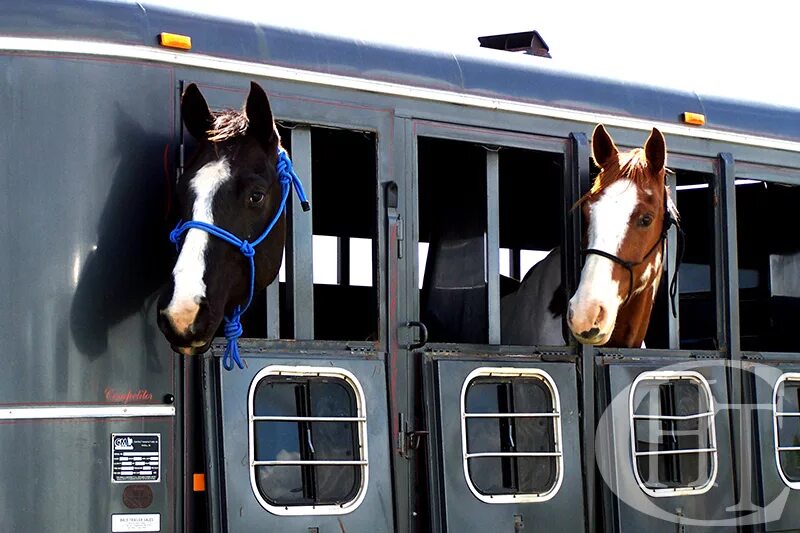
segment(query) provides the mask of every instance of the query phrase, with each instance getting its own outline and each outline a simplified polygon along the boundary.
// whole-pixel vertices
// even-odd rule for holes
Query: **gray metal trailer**
[[[0,340],[6,352],[0,380],[0,532],[203,531],[370,531],[701,531],[710,530],[783,531],[800,529],[800,346],[794,333],[800,313],[800,242],[792,222],[800,189],[800,111],[602,79],[555,68],[544,58],[486,49],[463,55],[411,51],[173,10],[165,4],[121,2],[5,2],[0,24],[2,139],[0,143]],[[220,369],[221,344],[205,356],[189,359],[172,353],[155,326],[154,293],[171,270],[172,184],[191,143],[182,130],[178,103],[184,84],[197,83],[213,108],[239,107],[251,79],[267,89],[284,141],[315,205],[311,217],[291,208],[284,276],[268,288],[245,318],[244,371]],[[672,185],[688,240],[676,319],[667,312],[667,297],[660,294],[645,350],[614,350],[575,346],[505,346],[500,343],[500,297],[540,252],[561,245],[565,290],[574,287],[579,271],[580,219],[570,208],[588,186],[592,171],[586,134],[601,121],[623,146],[638,146],[653,125],[667,136]],[[327,243],[334,249],[329,279],[314,279],[315,246]],[[158,45],[161,31],[190,36],[192,50],[176,50]],[[680,122],[684,112],[705,114],[702,128]],[[670,235],[668,270],[674,265],[674,235]]]

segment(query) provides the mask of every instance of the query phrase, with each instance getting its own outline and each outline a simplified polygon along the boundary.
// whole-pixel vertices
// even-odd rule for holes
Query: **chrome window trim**
[[[174,405],[129,405],[51,405],[47,406],[29,405],[16,405],[12,407],[0,407],[0,420],[36,420],[59,419],[85,419],[120,418],[155,417],[173,417],[177,413]]]
[[[249,469],[251,488],[260,505],[270,513],[280,516],[323,515],[342,515],[350,513],[359,507],[366,495],[368,484],[369,465],[368,461],[366,399],[362,386],[354,374],[343,368],[277,365],[270,365],[260,370],[252,379],[248,393],[248,433]],[[259,461],[255,460],[254,429],[255,422],[262,420],[289,421],[329,419],[335,417],[263,417],[254,415],[254,399],[257,386],[261,380],[272,375],[311,377],[331,377],[343,380],[353,389],[358,417],[342,417],[341,421],[357,422],[360,458],[352,461],[323,460],[285,461]],[[361,467],[361,482],[358,491],[352,501],[339,505],[316,505],[276,506],[268,503],[260,493],[256,477],[256,466],[293,465],[353,465]]]
[[[691,495],[700,495],[707,492],[713,487],[718,471],[718,455],[715,424],[714,400],[709,383],[705,377],[696,371],[657,371],[647,371],[638,375],[630,387],[629,398],[629,421],[632,468],[636,482],[642,491],[650,497],[669,497]],[[670,380],[687,379],[697,382],[706,396],[708,411],[684,416],[636,415],[633,404],[636,387],[642,382],[649,379],[658,380]],[[661,488],[653,489],[646,486],[640,476],[637,464],[637,457],[661,455],[677,455],[689,453],[705,453],[710,454],[712,463],[712,470],[706,483],[696,488],[689,487]],[[635,420],[639,419],[652,420],[684,420],[707,417],[709,421],[708,429],[710,446],[702,448],[683,449],[667,451],[636,452]]]
[[[148,46],[68,39],[0,36],[0,51],[16,52],[57,53],[134,59],[241,74],[348,89],[450,104],[572,121],[593,125],[600,121],[609,126],[645,131],[658,127],[663,133],[691,138],[725,142],[743,145],[777,149],[792,152],[800,152],[800,142],[715,129],[633,118],[605,113],[598,113],[531,103],[415,86],[342,75],[325,73],[188,52],[181,52]]]
[[[481,367],[475,369],[466,377],[462,386],[460,403],[462,454],[462,466],[467,485],[472,494],[482,502],[492,504],[545,502],[554,497],[559,490],[564,478],[564,465],[562,443],[561,412],[560,398],[557,386],[551,376],[543,370],[535,368],[497,367]],[[554,437],[554,452],[486,452],[468,453],[466,423],[468,418],[485,418],[485,413],[466,413],[466,395],[469,384],[476,378],[485,376],[508,377],[537,377],[549,388],[554,408],[553,413],[521,413],[519,418],[542,417],[549,418],[553,421]],[[475,486],[470,477],[468,459],[478,457],[556,457],[556,481],[549,490],[543,493],[523,494],[483,495]],[[500,413],[494,418],[510,418],[516,416],[510,413]]]
[[[800,412],[779,412],[777,408],[778,392],[781,385],[788,381],[793,381],[800,382],[800,373],[796,372],[788,372],[782,374],[776,382],[773,388],[773,398],[772,402],[773,414],[773,431],[775,464],[781,479],[790,489],[796,490],[800,489],[800,481],[791,481],[785,474],[781,464],[780,455],[780,451],[800,451],[800,447],[795,446],[783,447],[779,446],[779,436],[778,417],[793,417],[800,416]]]

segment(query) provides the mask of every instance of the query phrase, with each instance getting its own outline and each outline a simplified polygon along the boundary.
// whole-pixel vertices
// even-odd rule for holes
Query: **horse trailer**
[[[7,370],[0,378],[0,532],[365,532],[562,531],[566,532],[787,531],[800,529],[800,346],[793,332],[800,314],[800,243],[793,216],[800,197],[800,110],[598,77],[559,66],[536,33],[515,37],[534,43],[530,54],[488,48],[457,54],[405,49],[278,27],[229,14],[200,15],[170,7],[169,1],[5,1],[0,30],[2,132],[0,192],[0,330]],[[158,330],[156,300],[178,257],[168,235],[178,221],[176,182],[197,144],[183,124],[181,97],[193,83],[213,110],[240,109],[253,81],[266,91],[278,131],[314,209],[306,214],[294,194],[286,205],[284,268],[241,318],[245,336],[238,345],[244,368],[224,369],[222,339],[201,356],[176,354]],[[563,322],[561,340],[552,346],[503,343],[501,301],[552,248],[561,249],[555,268],[563,280],[547,305],[562,309],[578,286],[582,264],[582,213],[576,206],[598,172],[591,160],[590,133],[600,122],[623,148],[639,147],[655,126],[667,140],[667,183],[686,239],[679,271],[677,229],[668,230],[663,270],[643,348],[615,348],[576,343]],[[676,310],[671,313],[668,281],[677,275]]]

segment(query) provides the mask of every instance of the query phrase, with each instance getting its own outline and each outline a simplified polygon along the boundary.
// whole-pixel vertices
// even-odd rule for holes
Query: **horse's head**
[[[640,347],[646,333],[654,297],[662,272],[663,243],[669,223],[677,215],[666,190],[665,177],[666,150],[665,138],[655,127],[642,148],[620,153],[605,128],[599,124],[594,130],[592,144],[593,157],[600,170],[591,190],[580,202],[585,223],[584,230],[585,261],[577,291],[569,302],[568,323],[573,334],[579,342],[600,345]]]
[[[279,209],[282,193],[276,168],[279,140],[267,95],[253,82],[243,111],[211,112],[199,89],[193,84],[188,86],[182,98],[181,111],[186,129],[199,143],[177,184],[178,205],[182,219],[212,224],[250,242],[259,237]],[[187,355],[206,351],[224,316],[237,306],[245,305],[250,289],[250,261],[239,249],[201,229],[191,228],[181,235],[182,243],[171,281],[164,288],[158,301],[158,325],[175,350]],[[285,236],[285,216],[281,216],[273,229],[262,243],[254,249],[255,289],[263,288],[275,278],[280,268]]]

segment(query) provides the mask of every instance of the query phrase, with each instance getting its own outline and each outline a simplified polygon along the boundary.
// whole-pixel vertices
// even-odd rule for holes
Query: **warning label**
[[[125,434],[116,433],[111,435],[112,473],[112,482],[117,483],[150,482],[160,482],[160,434],[125,433]]]

